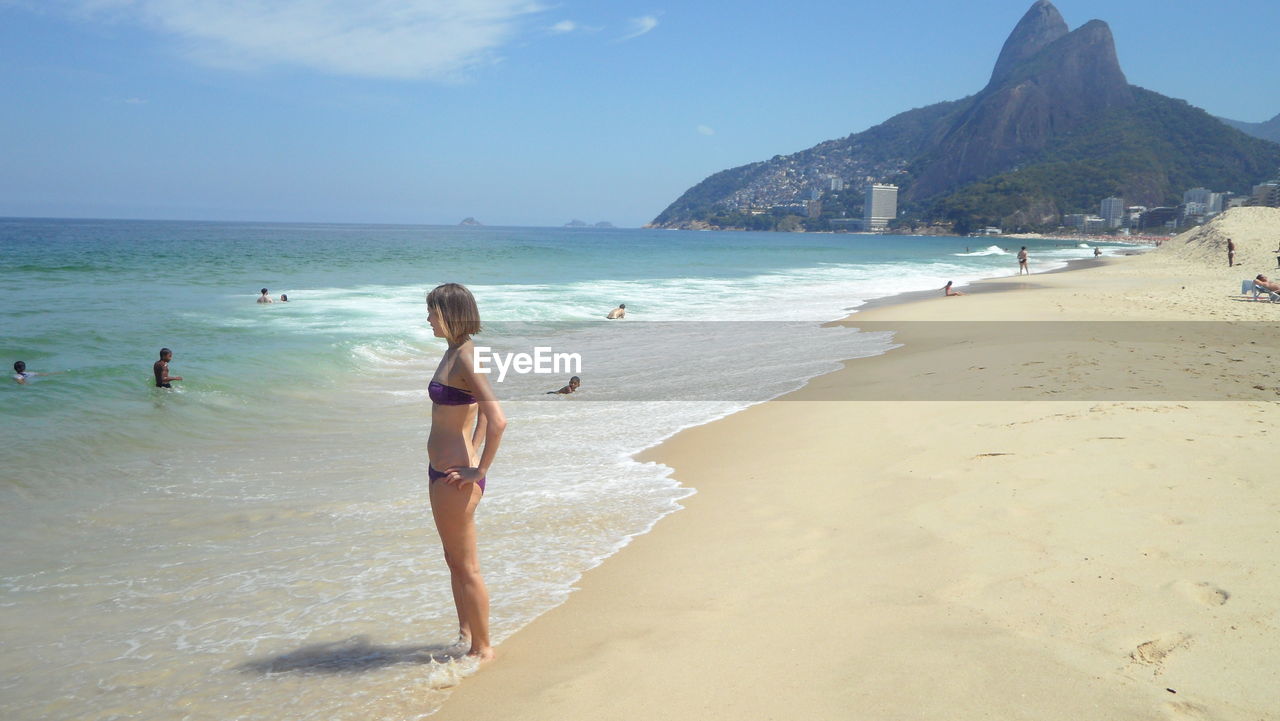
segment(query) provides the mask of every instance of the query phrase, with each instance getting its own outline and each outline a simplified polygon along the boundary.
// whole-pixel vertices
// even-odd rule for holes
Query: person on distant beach
[[[268,288],[262,288],[260,297],[257,299],[257,303],[262,304],[268,304],[274,302],[268,294]]]
[[[1280,247],[1277,247],[1277,249],[1271,252],[1277,254],[1277,263],[1279,268],[1280,266]],[[1280,243],[1278,243],[1278,246],[1280,246]]]
[[[495,458],[507,421],[485,374],[475,372],[472,336],[482,330],[477,305],[472,293],[462,285],[447,282],[427,293],[428,321],[435,336],[447,340],[447,348],[428,387],[433,409],[427,448],[430,505],[450,573],[452,590],[459,623],[459,644],[468,645],[467,655],[486,662],[494,657],[489,636],[489,598],[479,567],[474,513],[485,491],[486,476]]]
[[[1228,259],[1229,263],[1229,267],[1233,267],[1234,263],[1235,246],[1233,241],[1228,238],[1227,245]]]
[[[961,296],[965,295],[964,293],[953,289],[952,287],[953,283],[952,281],[948,281],[943,289],[945,296],[950,297],[957,296]]]
[[[1255,277],[1255,285],[1259,287],[1275,293],[1280,292],[1280,283],[1268,279],[1265,275],[1260,274]]]
[[[1102,252],[1100,248],[1096,246],[1093,250],[1093,254],[1095,258],[1101,256]]]
[[[26,385],[30,379],[37,377],[46,376],[56,374],[53,372],[32,372],[26,370],[26,365],[24,361],[14,361],[13,368],[15,373],[12,377],[17,384]]]
[[[577,390],[581,382],[579,376],[572,376],[567,385],[555,391],[547,392],[547,394],[572,394]]]
[[[161,388],[172,388],[171,381],[183,381],[182,376],[169,376],[169,363],[174,355],[169,348],[161,348],[159,355],[159,359],[153,365],[153,372],[155,379],[155,386]]]
[[[625,304],[621,304],[616,308],[611,310],[606,317],[608,319],[622,319],[625,315]]]
[[[288,299],[287,294],[282,293],[280,297],[280,302],[288,302]]]
[[[1017,255],[1019,266],[1019,275],[1024,273],[1029,274],[1028,263],[1028,255],[1026,246],[1022,246],[1021,249]]]

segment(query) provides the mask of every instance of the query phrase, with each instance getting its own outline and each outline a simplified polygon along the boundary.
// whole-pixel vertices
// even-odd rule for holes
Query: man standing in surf
[[[451,586],[459,623],[459,644],[468,646],[467,655],[483,663],[494,658],[489,636],[489,597],[480,571],[474,513],[484,493],[487,473],[496,455],[506,424],[505,416],[484,374],[476,371],[472,336],[481,330],[477,304],[469,290],[455,282],[438,286],[427,294],[428,321],[435,336],[447,340],[448,346],[427,389],[432,402],[431,426],[427,444],[430,505],[451,577]]]
[[[155,386],[159,388],[172,388],[171,381],[183,381],[182,376],[169,376],[169,362],[172,360],[173,354],[171,350],[167,348],[161,348],[159,355],[159,359],[153,365],[153,372],[155,380]]]
[[[1022,246],[1017,256],[1019,267],[1018,275],[1029,274],[1028,263],[1028,255],[1026,246]]]

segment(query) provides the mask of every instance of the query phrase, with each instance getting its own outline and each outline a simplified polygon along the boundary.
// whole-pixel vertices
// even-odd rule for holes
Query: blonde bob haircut
[[[462,285],[455,283],[448,283],[437,286],[426,295],[427,308],[436,310],[447,341],[454,346],[465,342],[481,331],[478,307],[472,293]]]

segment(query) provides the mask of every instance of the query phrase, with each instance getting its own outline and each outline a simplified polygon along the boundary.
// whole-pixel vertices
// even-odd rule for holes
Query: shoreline
[[[1278,564],[1266,552],[1277,492],[1230,472],[1233,458],[1264,458],[1270,439],[1252,429],[1272,404],[1241,414],[1239,403],[1056,400],[1073,367],[1038,370],[1008,357],[1003,336],[942,343],[907,337],[898,350],[850,361],[787,395],[681,432],[636,458],[674,467],[673,476],[698,491],[651,530],[587,573],[564,603],[533,621],[499,647],[499,660],[463,685],[440,710],[439,718],[595,718],[605,705],[613,718],[651,718],[657,706],[674,718],[1154,718],[1257,719],[1280,703],[1267,663],[1240,669],[1229,657],[1265,658],[1278,639],[1271,623]],[[1137,314],[1136,305],[1087,303],[1087,297],[1150,299],[1140,317],[1175,320],[1159,289],[1181,278],[1136,282],[1150,264],[1137,257],[1068,273],[1043,273],[1033,287],[1013,288],[964,298],[885,304],[838,322],[940,320],[1112,320]],[[1036,385],[1036,401],[838,401],[862,384],[901,383],[942,391],[981,383],[984,375]],[[1211,370],[1240,387],[1266,368],[1267,352],[1223,360]],[[1205,338],[1206,350],[1187,344],[1178,361],[1191,366],[1237,341]]]
[[[1273,669],[1227,664],[1235,652],[1259,659],[1276,640],[1265,619],[1276,564],[1265,552],[1275,491],[1232,482],[1227,457],[1265,455],[1266,436],[1235,437],[1255,423],[1233,403],[964,402],[818,401],[878,366],[913,383],[927,381],[937,350],[907,339],[905,346],[814,378],[798,391],[680,433],[637,458],[672,465],[675,477],[698,491],[676,512],[585,575],[565,603],[541,616],[499,647],[499,661],[462,685],[439,712],[439,718],[594,718],[605,705],[613,718],[651,718],[657,705],[674,718],[1153,718],[1257,719],[1280,700],[1265,680]],[[1125,259],[1082,272],[1060,273],[1023,290],[1017,308],[1025,318],[1052,319],[1063,312],[1054,304],[1086,287],[1099,292],[1131,284],[1133,273],[1107,274],[1141,259]],[[981,293],[967,298],[901,303],[874,309],[884,320],[1010,310],[1009,293]],[[969,353],[998,364],[1001,350],[969,345],[947,349],[952,362]],[[1218,442],[1187,448],[1158,439],[1185,437]],[[1082,318],[1105,316],[1094,308],[1076,311]],[[1245,378],[1261,365],[1231,371]],[[1198,489],[1196,477],[1216,481]]]

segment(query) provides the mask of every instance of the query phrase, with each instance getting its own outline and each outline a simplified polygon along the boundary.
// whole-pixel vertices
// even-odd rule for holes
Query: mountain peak
[[[954,220],[959,226],[999,223],[1018,225],[1057,224],[1059,213],[1088,209],[1103,195],[1116,194],[1144,205],[1162,204],[1190,185],[1236,190],[1247,187],[1280,165],[1280,147],[1230,130],[1199,109],[1128,84],[1117,57],[1113,35],[1107,23],[1094,19],[1071,32],[1051,1],[1040,0],[1032,5],[1004,44],[989,84],[973,96],[902,113],[871,129],[795,153],[715,173],[681,195],[653,223],[661,227],[705,227],[778,228],[798,201],[822,195],[819,217],[803,221],[813,229],[834,229],[861,213],[856,185],[870,179],[895,182],[900,186],[899,202],[923,220]],[[826,191],[838,177],[854,184],[855,191]]]
[[[1056,7],[1048,0],[1037,0],[1022,18],[1008,37],[996,62],[989,85],[994,86],[1006,79],[1013,69],[1048,45],[1069,34],[1069,27]]]
[[[1106,22],[1094,20],[1047,43],[1028,56],[996,70],[991,83],[976,97],[974,103],[955,120],[937,147],[936,160],[926,166],[904,196],[909,200],[920,199],[1026,162],[1044,150],[1054,138],[1073,131],[1110,108],[1132,105],[1133,98],[1117,58],[1112,35]],[[1059,16],[1048,0],[1042,0],[1031,9],[1038,17]],[[1019,28],[1028,24],[1025,16]]]

